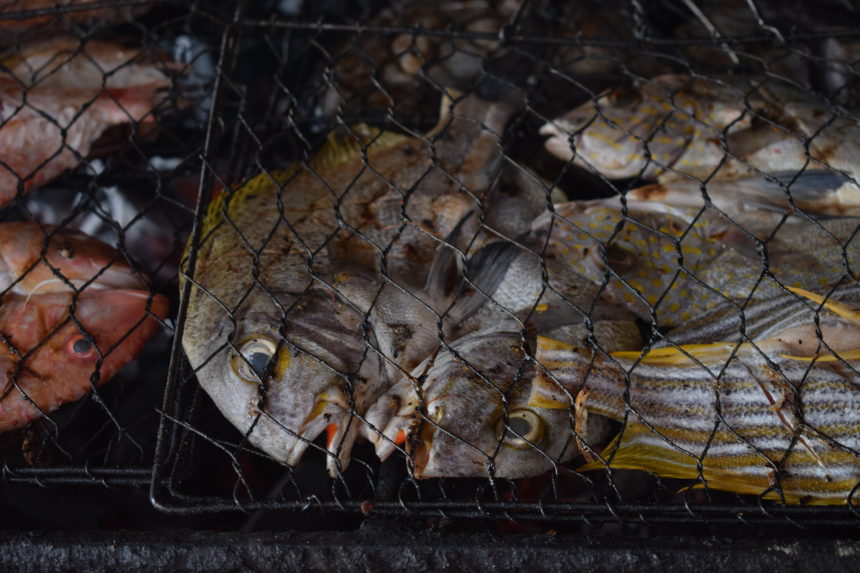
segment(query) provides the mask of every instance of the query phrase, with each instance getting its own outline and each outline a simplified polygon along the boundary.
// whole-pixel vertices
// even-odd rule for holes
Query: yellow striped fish
[[[860,503],[853,492],[860,482],[860,351],[845,348],[837,335],[825,341],[831,348],[813,356],[795,356],[786,341],[775,337],[752,343],[712,343],[655,349],[645,353],[633,352],[600,353],[539,336],[536,354],[539,369],[529,402],[530,407],[567,409],[580,408],[625,422],[623,430],[596,461],[584,466],[584,470],[608,467],[645,470],[666,477],[694,480],[700,486],[777,499],[789,504],[831,504]],[[856,344],[859,313],[838,303],[825,302],[826,307],[848,318],[855,324],[847,329]]]

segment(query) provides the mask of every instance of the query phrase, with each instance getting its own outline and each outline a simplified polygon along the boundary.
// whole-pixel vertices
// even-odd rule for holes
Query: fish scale
[[[853,269],[860,253],[856,236],[860,218],[840,218],[817,221],[800,215],[791,216],[770,212],[724,214],[712,208],[697,210],[676,208],[652,202],[629,201],[624,206],[614,199],[556,204],[553,214],[545,214],[533,223],[533,231],[546,239],[552,247],[549,252],[567,262],[573,271],[602,286],[602,296],[626,306],[643,319],[652,321],[652,310],[658,326],[670,328],[685,324],[731,301],[740,302],[775,299],[787,286],[820,291],[853,279]],[[764,247],[765,259],[759,254],[756,240]]]
[[[659,350],[653,355],[631,352],[615,353],[611,358],[551,339],[539,338],[536,359],[542,366],[532,390],[530,406],[571,408],[571,398],[584,390],[588,393],[579,406],[627,423],[621,433],[601,454],[601,460],[587,465],[582,469],[615,468],[648,470],[662,476],[705,481],[708,487],[784,500],[788,503],[838,504],[846,503],[860,480],[860,388],[856,362],[812,361],[786,357],[767,342],[758,343],[768,349],[769,362],[751,344],[725,345],[714,350],[712,344]]]

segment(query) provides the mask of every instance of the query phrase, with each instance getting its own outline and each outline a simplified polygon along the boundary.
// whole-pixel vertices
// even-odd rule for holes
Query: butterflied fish
[[[140,50],[125,48],[117,44],[99,41],[81,41],[63,35],[46,41],[25,45],[0,57],[4,67],[0,80],[0,152],[0,206],[18,195],[41,185],[80,163],[88,154],[93,143],[111,126],[136,122],[153,122],[153,111],[164,102],[171,83],[164,66],[160,67],[144,58]]]
[[[649,352],[595,353],[586,348],[539,337],[536,354],[538,372],[530,402],[531,407],[554,408],[566,412],[573,406],[625,422],[624,428],[612,444],[584,469],[607,467],[644,470],[666,477],[690,479],[706,487],[783,500],[787,503],[839,504],[854,503],[853,491],[860,481],[860,443],[857,438],[860,421],[860,390],[856,350],[804,357],[784,353],[792,348],[777,338],[749,343],[715,343],[656,349]]]
[[[474,106],[471,98],[454,101],[436,129],[423,139],[361,126],[351,128],[343,138],[333,138],[307,165],[262,175],[211,203],[198,248],[182,345],[203,387],[229,421],[259,447],[279,461],[295,465],[314,439],[326,430],[329,471],[333,474],[346,464],[360,424],[353,414],[363,414],[392,381],[424,359],[424,346],[436,347],[443,314],[462,283],[458,252],[478,233],[478,198],[487,191],[501,162],[498,138],[508,117],[495,105]],[[481,116],[463,115],[463,109],[477,109]]]
[[[169,305],[166,297],[140,290],[87,288],[75,296],[69,292],[25,296],[8,294],[3,297],[0,313],[0,377],[2,388],[0,395],[0,432],[21,427],[68,402],[77,400],[95,387],[106,382],[137,355],[145,343],[160,327],[158,320],[166,317]]]
[[[622,202],[615,198],[555,205],[554,213],[537,218],[532,230],[548,238],[548,251],[557,253],[578,273],[599,285],[603,297],[627,306],[642,318],[661,327],[676,327],[727,302],[742,303],[773,298],[790,286],[818,291],[852,280],[858,257],[856,234],[859,220],[852,218],[814,220],[801,214],[792,216],[768,211],[733,212],[731,216],[711,207],[699,210],[679,209],[660,202]]]
[[[774,80],[748,77],[702,79],[680,75],[657,76],[637,86],[613,88],[560,118],[546,124],[540,132],[551,137],[546,142],[547,150],[565,160],[573,160],[610,178],[636,177],[666,180],[691,176],[702,180],[733,179],[755,175],[788,178],[806,170],[829,171],[843,174],[844,189],[837,190],[852,206],[858,202],[855,178],[860,154],[855,143],[859,129],[855,116],[838,110],[794,87]]]

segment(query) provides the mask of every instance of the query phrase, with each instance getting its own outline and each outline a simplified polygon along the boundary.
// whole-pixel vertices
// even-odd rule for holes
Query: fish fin
[[[254,195],[275,185],[284,185],[298,170],[297,166],[293,166],[284,170],[260,173],[231,192],[221,188],[214,192],[208,206],[201,230],[201,237],[205,237],[208,233],[224,220],[225,214],[225,204],[229,203],[228,207],[232,209],[240,208],[247,198]],[[187,252],[183,255],[188,257]]]
[[[486,303],[502,282],[510,266],[519,253],[519,247],[512,243],[506,242],[497,242],[487,245],[470,258],[467,265],[466,274],[474,288],[459,298],[457,303],[450,313],[455,322],[459,324],[477,312],[480,307]]]
[[[769,172],[768,177],[760,176],[743,177],[735,179],[710,181],[707,185],[707,195],[714,204],[722,208],[743,205],[744,211],[759,210],[785,212],[790,208],[789,195],[796,206],[808,212],[810,216],[834,216],[857,215],[857,205],[843,203],[834,195],[844,184],[852,182],[849,177],[835,170],[808,170],[801,173],[794,171]],[[659,202],[680,207],[701,208],[704,204],[700,182],[685,180],[672,180],[641,187],[628,192],[628,198],[644,202]]]
[[[434,258],[430,266],[425,284],[424,291],[435,306],[434,311],[440,312],[446,301],[450,301],[451,297],[457,293],[463,281],[464,267],[458,246],[464,233],[464,228],[469,220],[475,215],[475,211],[470,211],[461,219],[437,248]]]
[[[387,147],[411,138],[408,136],[365,124],[357,124],[349,127],[346,132],[332,131],[328,136],[326,142],[318,152],[314,155],[309,164],[310,168],[316,171],[328,170],[361,156],[362,152],[371,147]]]
[[[463,98],[464,94],[458,90],[447,86],[443,91],[440,101],[438,120],[436,125],[424,135],[428,138],[432,138],[443,132],[447,125],[451,121],[452,115],[452,110],[457,100]]]
[[[351,451],[357,437],[360,424],[356,418],[349,419],[348,417],[346,421],[338,424],[329,424],[326,428],[326,449],[329,455],[327,456],[326,465],[330,477],[335,478],[347,469],[349,464]]]
[[[637,360],[644,364],[670,366],[694,363],[700,361],[727,360],[734,349],[738,347],[738,343],[726,342],[717,342],[704,344],[689,344],[676,347],[666,347],[650,349],[644,356],[640,351],[621,351],[610,353],[613,357],[622,359]]]
[[[785,287],[790,291],[795,294],[811,300],[821,305],[838,316],[853,322],[860,323],[860,310],[839,302],[831,300],[826,300],[822,295],[797,287]]]

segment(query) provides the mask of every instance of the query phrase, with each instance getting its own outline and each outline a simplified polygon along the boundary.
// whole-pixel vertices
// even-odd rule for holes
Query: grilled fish
[[[19,193],[24,193],[47,182],[80,163],[88,154],[93,143],[111,126],[133,122],[153,122],[153,110],[164,102],[171,82],[165,71],[142,57],[140,51],[101,41],[82,41],[64,36],[25,46],[1,56],[4,68],[0,78],[0,181],[0,205],[6,204]]]
[[[860,220],[852,218],[816,220],[802,214],[793,216],[767,211],[725,213],[713,208],[695,210],[675,208],[658,201],[623,202],[613,199],[561,204],[533,222],[533,231],[546,237],[549,252],[558,253],[574,271],[599,285],[605,298],[626,306],[643,319],[666,328],[676,327],[726,303],[740,304],[777,297],[787,286],[817,291],[853,280],[853,269],[858,261],[857,243],[854,239]]]
[[[478,234],[478,198],[485,194],[500,163],[498,136],[507,120],[507,111],[466,98],[451,103],[438,128],[425,138],[407,136],[363,126],[353,127],[345,137],[332,139],[307,166],[261,175],[238,189],[213,201],[202,231],[182,344],[201,384],[225,416],[256,445],[281,462],[296,464],[314,439],[326,429],[329,472],[333,474],[346,465],[359,425],[353,414],[363,414],[392,381],[424,360],[425,347],[437,346],[442,317],[461,285],[460,251]],[[466,115],[465,109],[477,109],[481,115]]]
[[[722,343],[664,348],[647,353],[625,352],[608,355],[542,337],[537,344],[536,361],[541,365],[529,404],[534,407],[569,409],[572,405],[625,422],[622,432],[587,469],[606,467],[647,470],[662,476],[694,480],[702,486],[777,499],[790,504],[832,504],[853,503],[853,492],[860,480],[860,444],[857,439],[860,416],[860,391],[856,351],[845,351],[839,359],[830,353],[816,358],[787,355],[781,340],[769,340],[753,343]]]
[[[436,477],[489,477],[521,478],[544,473],[579,454],[574,438],[575,421],[571,410],[531,408],[526,404],[534,368],[526,354],[524,336],[521,332],[487,331],[467,334],[424,361],[407,376],[392,386],[368,411],[365,423],[376,432],[376,452],[382,460],[398,450],[408,454],[413,475],[420,479]]]
[[[71,292],[76,289],[142,289],[146,287],[145,278],[134,270],[114,249],[98,240],[81,233],[49,225],[42,226],[28,222],[10,222],[0,224],[0,288],[0,295],[12,293],[28,296],[55,292]]]
[[[564,116],[545,124],[540,133],[550,136],[545,145],[550,152],[565,160],[573,160],[610,178],[638,177],[666,181],[691,176],[703,181],[761,176],[791,180],[804,170],[825,171],[843,175],[840,185],[829,193],[838,195],[852,208],[858,203],[856,177],[859,154],[855,143],[859,127],[855,117],[830,106],[789,85],[755,78],[706,79],[680,75],[657,76],[637,87],[618,87],[605,92]]]
[[[0,398],[0,432],[22,427],[65,403],[79,399],[95,387],[106,382],[137,355],[145,343],[160,327],[158,320],[166,317],[169,305],[165,296],[140,290],[88,288],[76,295],[66,292],[26,295],[6,294],[0,307],[0,377],[3,389]]]

